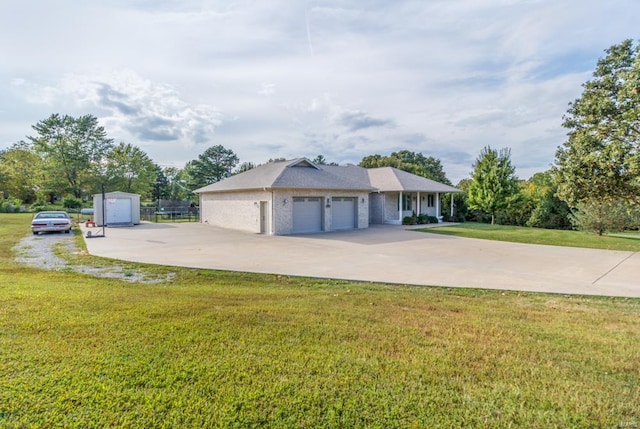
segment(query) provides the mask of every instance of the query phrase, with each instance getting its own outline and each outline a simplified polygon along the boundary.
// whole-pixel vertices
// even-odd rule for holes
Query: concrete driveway
[[[573,294],[640,297],[640,253],[598,250],[521,244],[462,238],[410,231],[398,226],[374,226],[366,230],[299,236],[265,236],[222,229],[198,223],[144,223],[130,228],[106,228],[106,237],[85,239],[89,252],[94,255],[136,262],[188,267],[404,284],[483,288]],[[90,228],[93,234],[101,233],[102,228]]]

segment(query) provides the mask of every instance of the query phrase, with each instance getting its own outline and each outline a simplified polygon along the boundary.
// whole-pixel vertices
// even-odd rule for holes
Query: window
[[[413,210],[412,203],[412,199],[411,194],[407,194],[403,193],[402,196],[402,210],[405,211],[409,211]]]
[[[427,194],[427,207],[434,207],[435,205],[435,197],[433,194],[429,194],[428,196]]]

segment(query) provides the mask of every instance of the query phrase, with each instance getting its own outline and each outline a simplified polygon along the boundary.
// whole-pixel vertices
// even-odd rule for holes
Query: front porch
[[[384,214],[383,223],[400,225],[405,217],[413,216],[414,212],[418,216],[423,215],[436,217],[438,222],[442,222],[443,218],[441,214],[441,196],[444,194],[437,192],[386,192],[384,195]],[[453,197],[451,200],[450,215],[453,216]]]

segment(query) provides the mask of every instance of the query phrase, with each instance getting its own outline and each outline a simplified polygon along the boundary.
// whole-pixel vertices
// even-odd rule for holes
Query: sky
[[[482,147],[509,148],[517,176],[523,179],[552,167],[556,150],[567,138],[561,121],[569,103],[577,98],[607,48],[626,39],[637,39],[640,4],[637,0],[245,0],[5,0],[0,3],[0,150],[34,134],[32,126],[54,113],[96,116],[114,142],[136,144],[161,166],[180,167],[216,144],[235,151],[241,162],[263,163],[272,158],[324,157],[330,162],[358,164],[365,156],[407,150],[438,158],[452,183],[468,177]]]

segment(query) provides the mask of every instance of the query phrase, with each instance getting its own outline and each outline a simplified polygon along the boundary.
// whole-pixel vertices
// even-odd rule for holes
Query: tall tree
[[[395,152],[388,156],[382,156],[378,154],[370,155],[363,158],[359,165],[365,168],[390,167],[394,167],[432,180],[451,185],[444,171],[440,160],[431,156],[426,157],[421,153],[417,153],[405,150],[401,151]]]
[[[470,208],[481,210],[487,213],[491,216],[491,223],[495,224],[495,216],[498,211],[507,207],[510,201],[518,192],[518,180],[515,174],[515,169],[511,163],[509,148],[504,148],[499,151],[487,146],[481,150],[480,154],[473,166],[472,179],[468,191],[468,204]]]
[[[169,181],[164,171],[161,167],[156,164],[155,167],[155,173],[156,177],[154,182],[151,196],[153,200],[168,199],[170,194]]]
[[[45,173],[44,180],[50,188],[60,194],[70,193],[75,197],[80,198],[89,192],[92,180],[99,176],[102,162],[105,156],[113,147],[112,140],[108,138],[106,132],[103,127],[98,125],[98,119],[91,115],[87,115],[76,118],[66,115],[53,114],[48,118],[39,122],[32,127],[38,134],[27,137],[32,143],[35,150],[43,160]]]
[[[190,161],[185,168],[187,174],[189,178],[188,186],[193,190],[221,180],[231,174],[232,170],[239,162],[237,155],[231,150],[219,145],[207,149],[195,160]]]
[[[22,141],[14,144],[9,148],[0,153],[0,189],[4,194],[4,198],[9,197],[16,198],[27,204],[33,203],[36,199],[38,191],[42,191],[41,184],[42,179],[41,166],[41,160],[35,152],[31,150],[28,144]]]
[[[251,162],[243,162],[234,172],[234,174],[239,174],[250,170],[256,168],[256,164],[255,164]]]
[[[128,143],[121,142],[110,151],[106,156],[106,170],[107,182],[111,188],[127,192],[137,193],[150,198],[157,175],[157,167],[146,153],[136,146]]]
[[[533,175],[528,181],[523,193],[535,204],[526,223],[526,226],[553,229],[571,229],[570,214],[570,210],[567,204],[557,197],[557,185],[551,171],[545,171]]]
[[[195,197],[192,192],[193,191],[187,187],[187,176],[186,169],[181,169],[174,167],[164,167],[162,171],[167,181],[167,191],[163,194],[162,198],[173,200],[186,200]]]
[[[584,84],[581,97],[570,103],[563,125],[568,131],[568,140],[557,150],[554,171],[558,185],[558,196],[575,208],[583,200],[637,200],[640,193],[640,47],[634,44],[632,40],[627,40],[606,50],[606,56],[600,59],[591,79]]]
[[[312,161],[313,163],[317,165],[326,165],[327,163],[327,161],[325,157],[321,154],[318,154]]]

